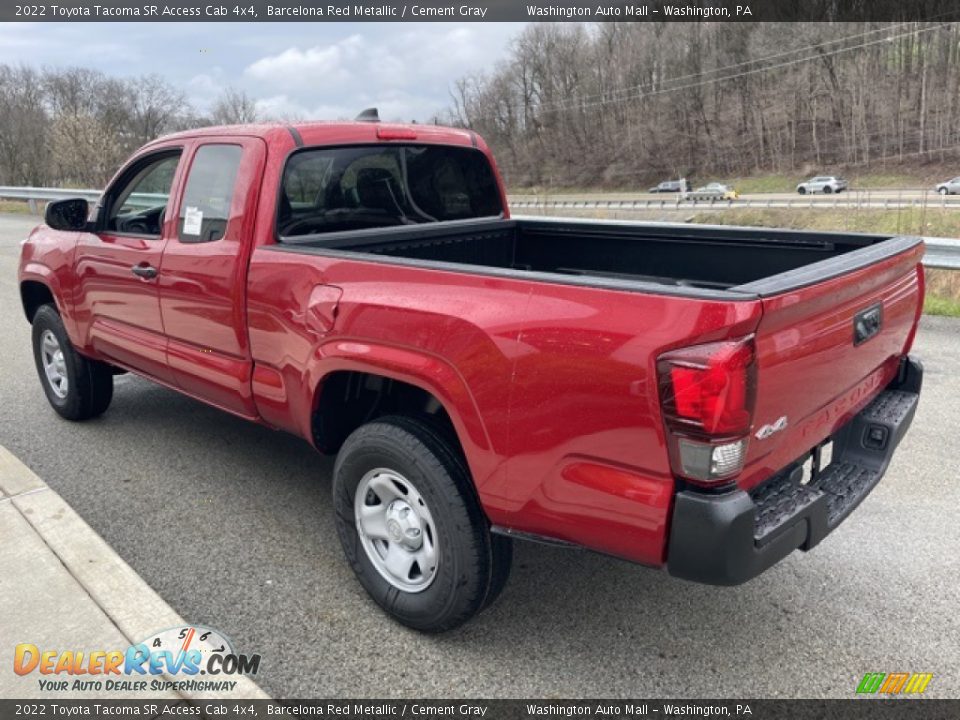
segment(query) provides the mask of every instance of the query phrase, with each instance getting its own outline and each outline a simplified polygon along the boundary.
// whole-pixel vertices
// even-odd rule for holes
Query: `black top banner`
[[[695,0],[674,2],[667,0],[639,0],[635,2],[567,0],[489,0],[485,2],[434,2],[427,3],[330,0],[237,0],[218,2],[183,0],[167,3],[91,0],[64,0],[51,3],[4,4],[0,9],[0,20],[39,22],[100,22],[123,21],[156,22],[348,22],[664,22],[710,21],[714,22],[887,21],[947,22],[960,19],[960,4],[955,0]]]

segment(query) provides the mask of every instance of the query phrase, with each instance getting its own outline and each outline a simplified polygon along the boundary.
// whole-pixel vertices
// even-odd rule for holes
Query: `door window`
[[[208,144],[200,147],[195,154],[190,170],[180,208],[179,225],[179,238],[181,242],[195,243],[216,241],[224,237],[231,216],[230,212],[242,151],[240,145]]]
[[[114,189],[110,191],[107,204],[107,219],[104,229],[126,235],[160,236],[173,181],[181,152],[177,150],[148,158],[134,165],[118,182]]]

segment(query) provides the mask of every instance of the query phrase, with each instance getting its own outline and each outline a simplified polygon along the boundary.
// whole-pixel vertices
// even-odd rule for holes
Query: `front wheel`
[[[379,606],[397,621],[420,631],[441,632],[461,625],[493,601],[503,587],[510,568],[512,549],[510,540],[490,533],[489,525],[478,503],[465,462],[447,435],[428,421],[404,416],[385,417],[358,428],[345,442],[335,464],[333,487],[337,531],[346,556],[360,583]]]
[[[112,399],[113,389],[113,377],[111,368],[107,365],[84,357],[77,353],[69,340],[60,315],[52,305],[44,305],[33,315],[32,340],[36,367],[43,389],[50,404],[56,412],[66,419],[76,421],[88,419],[102,414],[108,407]]]
[[[831,186],[825,186],[823,189],[823,193],[826,194],[830,194],[834,191],[833,190]]]

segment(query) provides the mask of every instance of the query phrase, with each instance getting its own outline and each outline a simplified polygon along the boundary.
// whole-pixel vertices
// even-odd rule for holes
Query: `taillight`
[[[752,337],[694,346],[668,352],[658,357],[657,366],[661,403],[670,447],[671,461],[675,473],[692,481],[711,484],[731,478],[742,470],[753,413],[756,378],[755,345]]]

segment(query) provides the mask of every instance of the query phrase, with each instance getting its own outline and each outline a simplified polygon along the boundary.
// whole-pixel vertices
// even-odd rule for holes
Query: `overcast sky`
[[[206,110],[224,86],[230,85],[248,92],[269,115],[321,119],[351,118],[364,107],[377,106],[385,119],[422,121],[450,105],[449,91],[454,81],[465,74],[491,69],[523,25],[502,23],[301,23],[222,24],[216,23],[46,23],[42,24],[0,23],[0,63],[40,66],[85,66],[118,76],[158,73],[183,90],[197,110]]]

